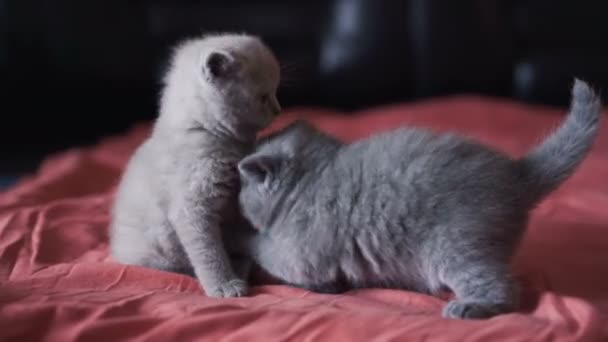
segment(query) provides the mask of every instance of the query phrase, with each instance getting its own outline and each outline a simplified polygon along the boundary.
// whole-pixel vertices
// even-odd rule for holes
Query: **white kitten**
[[[279,112],[280,107],[275,95],[279,80],[279,66],[273,54],[258,38],[246,35],[215,35],[183,42],[176,50],[166,77],[160,105],[160,113],[150,138],[139,147],[128,164],[118,189],[112,213],[111,232],[111,251],[113,258],[119,262],[196,275],[208,296],[217,297],[243,296],[247,290],[246,282],[235,274],[221,239],[229,239],[231,229],[245,223],[238,212],[237,199],[239,183],[236,165],[253,147],[257,132],[266,127]]]

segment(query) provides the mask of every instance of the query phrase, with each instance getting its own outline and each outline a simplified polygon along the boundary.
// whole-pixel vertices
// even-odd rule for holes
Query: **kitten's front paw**
[[[246,295],[247,291],[247,283],[240,279],[233,279],[213,288],[206,292],[209,297],[221,298],[236,297],[240,297]]]
[[[481,319],[488,318],[511,311],[511,306],[506,304],[496,303],[470,302],[457,300],[452,300],[444,307],[442,315],[446,318],[465,319]]]

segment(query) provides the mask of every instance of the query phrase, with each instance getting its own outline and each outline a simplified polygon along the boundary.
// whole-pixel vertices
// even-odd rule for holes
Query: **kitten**
[[[559,129],[521,159],[513,159],[499,152],[454,135],[436,135],[423,130],[402,128],[350,144],[344,144],[304,123],[297,123],[260,142],[255,152],[238,163],[242,182],[240,201],[243,214],[260,230],[242,236],[241,245],[265,271],[287,283],[322,292],[339,292],[349,288],[372,287],[395,287],[436,294],[447,288],[453,291],[456,297],[445,306],[443,316],[454,318],[484,318],[511,311],[517,308],[518,289],[509,269],[510,260],[526,226],[530,210],[572,174],[588,152],[598,129],[601,101],[586,84],[577,80],[574,85],[570,114]]]
[[[111,254],[115,260],[124,263],[196,275],[208,297],[228,297],[245,295],[247,288],[246,282],[235,274],[222,240],[231,238],[231,228],[247,222],[239,219],[237,196],[239,184],[237,162],[253,149],[257,132],[266,127],[281,110],[275,95],[279,80],[279,66],[271,51],[257,37],[227,34],[188,40],[179,45],[174,52],[171,65],[166,75],[160,103],[160,112],[150,137],[137,150],[128,164],[118,188],[115,203],[112,210],[111,235]]]

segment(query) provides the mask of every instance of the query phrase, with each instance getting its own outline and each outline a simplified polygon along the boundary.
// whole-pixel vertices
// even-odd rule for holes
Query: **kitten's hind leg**
[[[517,285],[511,275],[508,263],[502,262],[488,253],[480,253],[476,251],[458,251],[461,253],[448,255],[439,271],[441,282],[452,290],[456,298],[450,301],[443,309],[443,316],[449,318],[476,319],[489,318],[501,314],[511,312],[516,308],[518,300],[518,292]]]
[[[157,230],[164,234],[161,239],[166,244],[162,247],[156,240],[150,240],[146,233],[147,229],[140,227],[115,223],[112,228],[111,253],[113,259],[123,264],[134,265],[155,269],[168,272],[194,276],[193,270],[180,246],[176,236],[172,232],[172,228],[168,227]]]
[[[191,266],[187,265],[180,265],[169,261],[161,257],[157,256],[153,257],[151,256],[147,256],[141,260],[140,265],[145,267],[152,268],[163,271],[167,272],[180,274],[192,277],[195,277],[194,271]]]

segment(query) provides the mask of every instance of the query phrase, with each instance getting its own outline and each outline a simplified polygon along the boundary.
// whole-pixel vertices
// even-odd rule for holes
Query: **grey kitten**
[[[423,130],[402,128],[350,144],[344,144],[304,123],[297,123],[261,142],[254,153],[238,164],[243,184],[240,194],[241,211],[260,231],[241,235],[243,246],[263,269],[287,283],[317,291],[334,292],[363,287],[395,287],[436,294],[447,288],[454,292],[455,297],[443,310],[443,316],[454,318],[485,318],[517,309],[518,290],[509,268],[510,260],[526,226],[530,210],[571,175],[589,150],[598,129],[601,101],[586,84],[576,80],[569,116],[558,130],[521,159],[512,159],[506,155],[455,135],[436,135]]]
[[[175,51],[166,77],[160,104],[160,113],[150,137],[136,151],[129,162],[119,185],[112,212],[111,233],[111,254],[118,262],[196,275],[208,296],[228,297],[245,295],[247,289],[246,282],[236,275],[222,241],[229,239],[234,227],[247,222],[239,216],[237,199],[239,184],[237,163],[253,149],[257,132],[266,127],[281,109],[275,95],[279,80],[279,66],[271,51],[256,37],[230,34],[208,36],[183,42]]]

